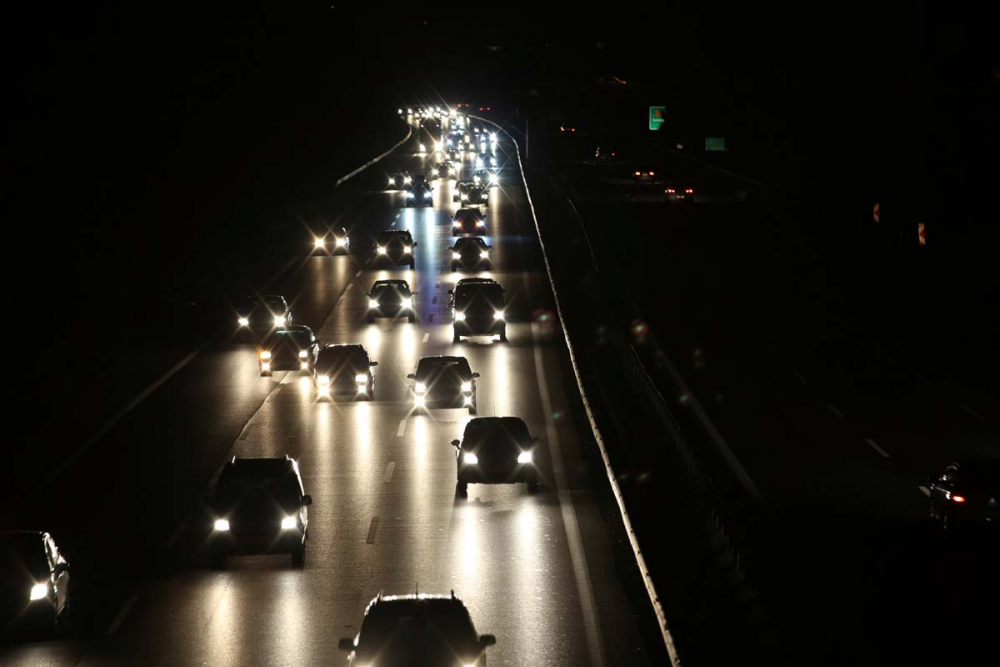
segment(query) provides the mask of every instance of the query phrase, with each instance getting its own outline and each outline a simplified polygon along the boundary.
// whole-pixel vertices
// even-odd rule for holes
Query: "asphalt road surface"
[[[374,233],[389,227],[409,229],[418,243],[415,269],[369,270],[362,258],[309,253],[312,239],[303,227],[303,255],[274,277],[270,291],[294,300],[296,323],[312,326],[323,342],[363,342],[377,362],[375,402],[318,401],[303,375],[282,372],[259,378],[255,349],[233,341],[205,346],[64,469],[54,465],[50,480],[24,509],[26,520],[64,535],[79,596],[75,604],[77,637],[0,648],[0,665],[346,665],[337,641],[356,634],[367,602],[378,593],[453,592],[466,602],[479,632],[496,634],[498,644],[487,652],[490,665],[641,665],[650,662],[641,648],[635,612],[616,578],[608,527],[600,513],[580,449],[581,435],[566,414],[573,402],[565,393],[562,340],[532,317],[552,304],[511,146],[498,146],[504,167],[489,208],[488,234],[495,270],[489,273],[507,288],[509,345],[473,339],[452,345],[447,291],[461,275],[449,272],[451,184],[435,185],[433,208],[403,208],[402,192],[385,192],[386,174],[399,168],[423,172],[434,158],[415,153],[418,141],[432,145],[423,130],[387,158],[349,182],[339,222],[350,228],[354,248],[359,252]],[[299,460],[306,490],[312,496],[306,568],[292,570],[288,556],[236,557],[222,571],[210,570],[204,546],[209,527],[200,504],[212,476],[232,456],[293,456]],[[470,486],[467,498],[456,497],[454,440],[471,417],[464,410],[435,410],[429,415],[412,415],[406,378],[422,355],[464,354],[478,373],[479,415],[519,415],[542,442],[543,490],[532,496],[523,485]],[[417,292],[418,322],[364,321],[367,291],[374,279],[404,277]]]

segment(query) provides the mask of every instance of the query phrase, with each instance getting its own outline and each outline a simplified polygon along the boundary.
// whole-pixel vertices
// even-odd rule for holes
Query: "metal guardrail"
[[[387,150],[373,159],[364,164],[336,181],[335,188],[338,187],[359,173],[379,162],[412,137],[413,129],[412,125],[408,125],[408,131],[406,136]]]
[[[681,662],[661,602],[624,502],[623,496],[602,435],[598,427],[590,401],[584,388],[573,344],[566,330],[562,327],[564,337],[579,393],[594,437],[604,463],[606,475],[618,508],[634,557],[659,626],[660,633],[670,660],[672,667],[680,667]],[[490,120],[476,116],[471,116],[478,120],[489,123],[505,134],[514,146],[524,187],[554,299],[559,321],[565,322],[558,293],[525,174],[524,167],[517,142],[505,128]]]

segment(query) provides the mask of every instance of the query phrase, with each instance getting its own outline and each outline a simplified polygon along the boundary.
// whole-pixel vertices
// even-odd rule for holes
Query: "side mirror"
[[[338,643],[338,648],[343,651],[347,651],[350,652],[355,650],[354,640],[347,638],[341,638]]]
[[[489,634],[485,634],[480,636],[479,641],[480,646],[486,648],[484,647],[494,646],[496,643],[496,636]]]
[[[415,379],[415,374],[411,373],[406,376],[408,380],[409,379]]]
[[[378,366],[378,362],[376,361],[371,361],[369,364],[370,367],[373,367]]]
[[[417,247],[419,244],[418,242],[414,242],[412,245],[413,247]]]
[[[457,439],[451,441],[451,445],[459,449],[461,442]]]
[[[477,372],[473,372],[472,375],[473,378],[479,378],[480,376],[481,375]]]
[[[312,500],[311,495],[307,494],[304,494],[301,500],[301,505],[304,506],[309,506],[312,504]]]

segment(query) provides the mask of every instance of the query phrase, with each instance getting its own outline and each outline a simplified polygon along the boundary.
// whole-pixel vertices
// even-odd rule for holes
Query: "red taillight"
[[[675,192],[675,190],[671,188],[668,188],[667,191],[668,194],[674,194]]]
[[[575,132],[576,130],[575,128],[571,128],[571,132]]]
[[[487,111],[491,111],[491,107],[487,107],[486,109]]]
[[[639,176],[641,172],[637,171],[633,173],[635,174],[633,175]]]
[[[565,132],[565,128],[561,127],[560,130],[561,132]]]
[[[484,110],[483,107],[479,107],[479,110],[482,111]]]
[[[688,194],[692,194],[693,193],[693,189],[692,189],[689,188],[684,191]]]
[[[648,175],[650,176],[654,176],[656,172],[650,171]]]
[[[964,496],[958,495],[953,495],[951,498],[953,502],[958,503],[963,503],[967,500]]]

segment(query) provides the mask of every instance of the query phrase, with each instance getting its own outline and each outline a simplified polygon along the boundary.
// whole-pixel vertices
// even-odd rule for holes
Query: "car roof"
[[[278,334],[287,333],[304,333],[313,334],[313,330],[309,327],[305,325],[288,325],[274,332],[274,333]]]
[[[390,286],[406,286],[408,289],[408,281],[401,279],[387,279],[385,280],[377,280],[373,283],[372,288]]]
[[[382,235],[397,236],[411,236],[411,232],[409,230],[397,229],[386,229],[381,232]]]
[[[453,591],[450,596],[420,593],[414,594],[385,596],[381,594],[372,599],[366,607],[365,613],[366,617],[372,609],[376,607],[382,608],[389,607],[403,610],[412,608],[417,603],[425,603],[429,605],[441,607],[452,607],[468,611],[462,600],[456,597]]]
[[[234,457],[226,463],[220,476],[229,479],[277,479],[298,471],[296,461],[287,455],[283,457]]]
[[[474,244],[478,246],[485,246],[486,244],[485,240],[481,237],[475,236],[470,236],[468,237],[461,237],[457,238],[454,247],[458,247],[464,245]]]
[[[365,351],[367,354],[367,350],[362,343],[353,343],[341,344],[329,343],[324,346],[321,350],[337,349],[358,348]]]
[[[467,278],[461,279],[456,283],[456,287],[486,285],[493,285],[500,286],[498,282],[490,278],[482,278],[476,277],[474,278]]]

